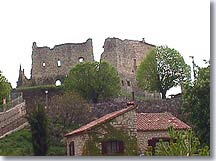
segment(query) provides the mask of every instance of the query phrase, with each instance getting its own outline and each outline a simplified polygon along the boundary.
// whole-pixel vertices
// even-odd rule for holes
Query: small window
[[[152,151],[153,155],[155,152],[155,148],[160,142],[161,139],[164,143],[165,141],[165,145],[169,145],[170,141],[170,138],[168,137],[159,137],[157,138],[153,138],[149,140],[148,141],[148,146],[151,146],[152,147]],[[175,140],[174,141],[175,143]]]
[[[57,62],[57,66],[60,67],[61,67],[61,61],[59,59]]]
[[[81,62],[79,63],[84,62],[84,58],[83,57],[79,57],[79,62]]]
[[[75,155],[74,142],[73,140],[69,145],[69,154],[70,156],[74,156]]]
[[[115,154],[118,153],[124,153],[124,145],[123,141],[119,141],[115,140],[116,141],[110,141],[102,142],[102,154],[109,155]]]
[[[56,80],[55,85],[57,86],[61,86],[61,81],[60,80]]]
[[[122,82],[122,86],[124,86],[124,81],[122,79],[121,84]]]
[[[44,68],[46,66],[45,62],[43,62],[42,65]]]
[[[130,86],[131,86],[131,85],[130,81],[127,81],[127,85]]]

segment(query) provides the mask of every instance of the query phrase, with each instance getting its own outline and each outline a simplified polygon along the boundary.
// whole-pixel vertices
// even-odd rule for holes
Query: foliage
[[[152,92],[156,91],[161,93],[162,94],[162,98],[166,98],[166,93],[169,89],[178,85],[184,86],[183,85],[190,80],[190,67],[185,63],[183,58],[180,54],[179,52],[174,49],[169,48],[166,46],[158,46],[150,52],[147,56],[141,63],[137,71],[137,78],[138,84],[142,89],[147,90]]]
[[[16,88],[16,91],[20,91],[31,90],[44,89],[48,89],[46,90],[51,89],[61,89],[62,87],[63,86],[49,85],[38,85],[36,86],[28,86],[20,87]]]
[[[72,124],[73,123],[82,125],[88,122],[88,117],[87,113],[90,112],[90,107],[88,103],[80,96],[77,94],[73,92],[66,92],[62,95],[57,95],[52,97],[50,101],[49,106],[47,109],[47,111],[48,117],[56,122],[60,123],[66,128],[71,126]]]
[[[27,116],[27,118],[31,128],[32,138],[32,143],[33,147],[34,155],[39,156],[43,156],[47,154],[48,147],[47,138],[47,117],[44,108],[41,104],[37,104],[39,105],[34,109],[34,111]]]
[[[78,93],[84,98],[88,100],[92,100],[95,104],[97,102],[99,98],[103,99],[111,97],[116,96],[119,94],[120,90],[120,79],[117,72],[114,67],[111,66],[111,65],[106,62],[84,62],[77,65],[71,69],[69,74],[64,83],[65,89],[69,91],[73,91]]]
[[[75,93],[69,92],[67,92],[62,95],[57,95],[51,98],[47,111],[48,119],[49,119],[48,123],[49,141],[55,143],[62,144],[62,140],[64,137],[64,135],[69,129],[72,130],[79,127],[81,125],[86,124],[89,120],[88,113],[89,115],[90,108],[88,104],[82,97]]]
[[[174,127],[169,127],[168,129],[170,137],[170,142],[171,143],[167,144],[161,140],[160,139],[160,143],[156,145],[155,150],[155,154],[153,155],[160,156],[189,156],[206,155],[204,156],[210,155],[210,152],[208,146],[203,147],[205,148],[200,148],[200,143],[198,138],[194,136],[193,130],[189,129],[185,131],[176,131],[172,128]],[[145,154],[152,155],[151,153],[147,153]]]
[[[114,155],[119,155],[136,156],[138,153],[138,148],[137,141],[136,137],[130,136],[127,131],[126,131],[123,129],[118,129],[109,124],[109,122],[107,123],[102,125],[89,133],[89,138],[90,138],[85,144],[83,150],[83,154],[81,155],[94,156],[99,155],[103,155],[101,151],[98,146],[102,141],[118,140],[124,142],[124,147],[125,149],[123,154],[111,154]],[[102,131],[102,133],[99,132]],[[101,137],[102,136],[104,137]]]
[[[193,83],[186,85],[183,94],[183,102],[182,111],[185,116],[187,116],[186,120],[190,123],[198,137],[201,141],[201,143],[209,146],[210,144],[210,64],[208,67],[204,68],[200,68],[198,74],[197,78]]]
[[[10,83],[8,81],[4,75],[3,76],[0,70],[0,106],[3,102],[3,98],[9,99],[9,97],[12,87]]]

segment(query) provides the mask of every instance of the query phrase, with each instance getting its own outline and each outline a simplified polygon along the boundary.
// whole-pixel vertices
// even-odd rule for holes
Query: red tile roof
[[[170,113],[164,112],[166,113],[138,113],[137,116],[137,130],[140,131],[147,131],[164,130],[168,130],[166,129],[170,126],[173,126],[175,130],[176,129],[187,129],[192,128],[177,118],[175,117]]]
[[[130,106],[129,107],[122,109],[121,110],[110,113],[102,117],[87,124],[73,131],[68,133],[65,135],[66,137],[69,136],[83,132],[87,132],[86,131],[91,129],[96,126],[101,124],[109,120],[116,118],[116,117],[125,113],[131,110],[136,108],[136,106],[133,106],[135,105],[130,103],[126,105]]]
[[[175,117],[170,113],[164,112],[166,113],[137,113],[137,124],[136,126],[138,131],[147,131],[166,130],[169,126],[173,126],[175,130],[176,129],[185,129],[192,128],[177,118]],[[121,110],[110,113],[104,116],[85,125],[73,131],[68,133],[65,135],[66,137],[84,132],[86,132],[94,127],[106,122],[107,121],[115,118],[131,110],[136,108],[134,105],[129,103],[128,106],[130,107],[122,109]]]

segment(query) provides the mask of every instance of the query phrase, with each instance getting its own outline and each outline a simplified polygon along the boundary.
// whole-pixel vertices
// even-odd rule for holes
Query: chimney
[[[132,101],[133,102],[127,102],[127,106],[135,105],[136,104]]]
[[[142,42],[145,43],[145,38],[142,38]]]

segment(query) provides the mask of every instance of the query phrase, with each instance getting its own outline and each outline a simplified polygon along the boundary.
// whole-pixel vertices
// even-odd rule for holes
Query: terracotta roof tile
[[[146,131],[163,130],[168,130],[166,129],[170,126],[172,126],[176,129],[185,129],[192,128],[177,118],[175,117],[170,113],[164,112],[166,113],[138,113],[137,116],[137,130],[140,131]]]
[[[164,112],[166,113],[137,113],[137,123],[136,127],[138,131],[147,131],[164,130],[168,130],[166,129],[170,126],[172,126],[176,129],[185,129],[192,128],[177,118],[175,117],[170,113]],[[107,121],[115,118],[131,110],[137,108],[132,104],[128,104],[129,107],[127,108],[121,109],[121,110],[110,113],[104,116],[85,125],[73,131],[68,133],[64,136],[69,136],[80,133],[85,132],[86,132],[96,126],[106,122]]]
[[[132,104],[127,104],[130,105],[129,107],[122,109],[121,110],[110,113],[102,117],[87,124],[73,131],[68,133],[65,135],[66,137],[69,136],[83,132],[85,132],[90,129],[109,120],[116,118],[116,117],[125,113],[131,110],[137,108]]]

